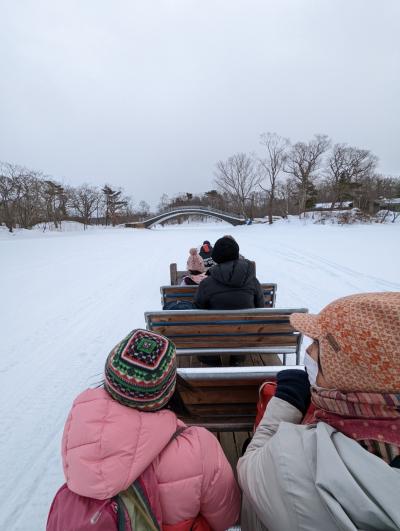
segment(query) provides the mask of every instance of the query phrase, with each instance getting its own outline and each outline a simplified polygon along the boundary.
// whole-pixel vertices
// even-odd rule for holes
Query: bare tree
[[[20,174],[16,181],[17,192],[17,196],[15,208],[15,212],[18,225],[23,228],[29,228],[38,223],[44,219],[43,183],[40,173],[29,170],[26,170]]]
[[[253,194],[260,182],[262,178],[255,170],[255,164],[254,159],[244,153],[238,153],[228,158],[226,161],[219,161],[216,165],[215,182],[220,189],[227,194],[232,202],[237,205],[240,211],[246,218],[251,216],[251,206],[250,202]]]
[[[266,154],[266,158],[260,158],[258,162],[259,166],[259,170],[263,180],[267,181],[267,187],[260,185],[261,188],[266,192],[268,201],[267,208],[269,224],[273,224],[273,217],[272,217],[277,187],[279,176],[283,170],[287,157],[287,149],[289,145],[289,139],[281,137],[275,133],[267,133],[261,135],[260,144],[265,147]]]
[[[326,152],[330,145],[330,139],[325,135],[315,135],[314,138],[307,143],[299,142],[293,145],[288,154],[284,171],[293,176],[297,184],[299,196],[298,202],[299,210],[299,215],[305,211],[307,202],[310,192],[314,190],[314,182],[316,179],[316,172],[319,168],[321,163],[322,155]]]
[[[40,180],[41,174],[32,171],[17,165],[6,163],[0,164],[0,221],[4,221],[11,233],[14,227],[19,226],[25,228],[29,228],[44,218],[43,207],[43,182]]]
[[[16,197],[15,176],[18,168],[8,163],[3,163],[0,168],[0,212],[2,223],[3,221],[11,233],[16,224],[15,218],[15,212],[14,205]]]
[[[275,199],[277,207],[279,214],[286,218],[290,214],[294,212],[297,207],[297,184],[293,178],[289,178],[278,182],[276,188],[275,195]]]
[[[85,184],[77,188],[72,190],[70,201],[71,206],[73,207],[82,219],[85,227],[91,223],[92,216],[96,212],[99,203],[100,193],[95,187]]]
[[[369,150],[364,150],[342,144],[335,144],[327,164],[327,176],[326,180],[332,191],[332,202],[331,209],[338,201],[340,203],[347,199],[354,199],[354,192],[361,187],[363,181],[374,175],[378,160]]]
[[[159,213],[160,212],[161,213],[169,209],[170,200],[167,194],[165,192],[161,197],[157,207]]]
[[[149,215],[150,211],[150,206],[145,200],[141,200],[138,206],[138,211],[141,217],[146,217]]]

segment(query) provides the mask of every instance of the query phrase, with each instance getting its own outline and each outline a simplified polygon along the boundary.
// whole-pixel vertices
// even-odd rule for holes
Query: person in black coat
[[[255,275],[255,267],[253,263],[243,258],[239,258],[239,247],[236,241],[231,237],[223,237],[216,242],[211,255],[216,264],[208,270],[208,277],[201,282],[194,298],[194,303],[197,308],[204,309],[226,310],[264,307],[264,300],[263,291]],[[209,366],[221,366],[221,360],[219,356],[198,356],[199,361]],[[244,356],[230,356],[230,365],[238,365],[244,360]]]
[[[236,241],[229,237],[222,237],[215,244],[212,253],[212,258],[216,264],[208,272],[208,277],[201,282],[195,296],[194,302],[196,306],[201,309],[230,310],[235,309],[260,308],[264,308],[264,298],[263,291],[255,275],[255,268],[253,263],[245,259],[239,259],[239,247]]]

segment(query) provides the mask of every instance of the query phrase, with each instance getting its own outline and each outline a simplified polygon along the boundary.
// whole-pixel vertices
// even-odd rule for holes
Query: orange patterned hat
[[[320,348],[320,362],[323,374],[330,388],[335,388],[344,391],[385,392],[400,392],[400,292],[379,292],[353,295],[338,299],[326,306],[318,315],[293,313],[289,319],[293,327],[311,338],[318,340]]]

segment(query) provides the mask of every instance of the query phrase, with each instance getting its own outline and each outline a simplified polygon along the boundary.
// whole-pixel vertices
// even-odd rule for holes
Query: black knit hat
[[[239,247],[237,243],[233,238],[224,236],[216,241],[211,255],[213,260],[217,263],[221,263],[239,259]]]

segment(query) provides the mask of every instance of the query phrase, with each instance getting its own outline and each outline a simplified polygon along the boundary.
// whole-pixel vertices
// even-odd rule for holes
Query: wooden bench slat
[[[201,355],[202,349],[209,355],[242,354],[253,353],[259,348],[258,354],[274,354],[283,353],[285,358],[287,353],[295,353],[297,363],[299,356],[299,352],[302,336],[290,324],[290,315],[294,312],[307,312],[306,309],[265,309],[231,310],[193,310],[146,312],[145,317],[147,328],[168,337],[175,343],[178,355],[181,349],[183,355]],[[289,351],[279,349],[289,349]]]
[[[161,298],[161,305],[164,306],[168,302],[181,300],[193,302],[194,297],[198,287],[194,285],[189,286],[172,285],[168,286],[160,286]],[[262,283],[261,286],[264,293],[264,301],[265,307],[274,307],[275,305],[277,286],[275,283]]]
[[[267,323],[279,321],[288,322],[291,314],[295,312],[305,313],[307,310],[303,308],[297,309],[280,309],[274,308],[270,309],[264,308],[252,308],[254,309],[236,310],[202,310],[198,309],[182,310],[162,310],[145,312],[145,317],[149,316],[152,322],[159,323],[202,323],[209,324],[217,321],[224,323],[232,321],[241,322],[254,321],[258,321]]]
[[[181,323],[177,324],[172,323],[166,326],[160,323],[153,323],[153,330],[158,329],[162,335],[168,334],[169,336],[176,335],[180,337],[203,336],[214,337],[224,335],[228,336],[234,334],[239,337],[243,336],[258,335],[284,335],[293,334],[293,329],[289,322],[283,323],[278,322],[275,326],[271,323],[266,324],[252,323],[250,320],[247,325],[240,323],[236,323],[232,321],[229,325],[223,325],[219,323],[210,323],[205,331],[205,325],[198,326],[198,324],[188,323],[185,325]],[[217,327],[218,334],[214,334],[213,330]]]
[[[262,381],[266,379],[275,379],[278,373],[283,370],[295,369],[304,370],[304,366],[300,365],[289,366],[276,365],[272,366],[260,366],[238,367],[218,367],[178,368],[178,373],[192,385],[192,381],[198,381],[202,379],[207,380],[215,380],[219,382],[218,385],[223,381],[235,381],[239,376],[245,378],[246,380],[258,379]]]
[[[287,370],[282,366],[277,365],[269,367],[264,366],[217,368],[182,368],[177,370],[183,379],[189,384],[190,388],[181,388],[180,391],[184,402],[190,415],[182,419],[191,425],[200,425],[216,431],[251,431],[254,423],[260,383],[266,380],[274,380],[279,370]],[[296,366],[297,369],[305,369],[301,366]]]
[[[182,421],[189,426],[200,426],[205,428],[213,432],[218,432],[219,436],[226,432],[247,431],[252,431],[254,424],[255,416],[245,418],[241,419],[236,419],[226,418],[223,424],[217,420],[217,421],[214,420],[200,419],[193,417],[181,417]],[[225,449],[224,447],[225,455],[228,455]],[[221,442],[220,437],[219,440]],[[223,447],[225,446],[221,444]]]
[[[249,317],[242,319],[240,317],[235,319],[231,318],[226,319],[216,318],[208,320],[204,319],[180,320],[178,317],[173,320],[164,321],[162,318],[159,322],[155,318],[152,323],[153,326],[161,326],[173,328],[174,327],[192,327],[195,329],[201,326],[203,330],[206,324],[210,330],[213,327],[221,327],[223,326],[228,327],[244,325],[246,329],[250,326],[257,325],[258,329],[262,330],[270,325],[273,329],[280,325],[285,327],[289,331],[293,332],[294,330],[289,321],[289,316],[278,316],[276,319],[275,315],[272,319],[267,318],[263,319],[259,318],[250,319]],[[182,334],[188,330],[182,330]]]
[[[232,404],[240,404],[244,402],[250,403],[254,403],[254,399],[257,399],[257,392],[258,386],[246,386],[244,381],[244,385],[241,385],[241,394],[232,392],[222,386],[218,387],[211,386],[206,388],[206,391],[202,392],[194,387],[192,391],[184,390],[185,402],[185,404],[202,404],[207,403],[216,404],[221,403],[226,404],[226,407],[232,406],[233,410],[237,407]],[[229,387],[232,391],[232,386]]]
[[[251,348],[255,348],[260,345],[261,349],[265,344],[265,339],[268,338],[268,345],[272,347],[275,345],[276,349],[270,349],[270,353],[280,353],[280,347],[293,345],[295,347],[297,344],[296,336],[290,337],[286,335],[282,336],[260,336],[256,335],[248,337],[246,341],[240,341],[240,337],[230,337],[226,336],[209,338],[208,336],[196,338],[197,337],[185,338],[163,333],[176,344],[177,349],[182,348],[187,350],[191,349],[193,355],[201,355],[202,348],[207,348],[211,343],[217,355],[218,347],[231,349],[230,354],[246,354],[246,347]],[[285,354],[290,353],[296,353],[296,349],[292,352],[284,352]],[[222,351],[221,354],[227,354]],[[159,330],[154,331],[158,333]]]
[[[256,353],[257,355],[286,354],[295,354],[297,349],[297,345],[289,346],[278,346],[267,346],[247,347],[241,348],[236,346],[232,348],[219,347],[213,348],[204,348],[198,349],[203,355],[228,354],[243,354],[243,355]],[[179,347],[177,350],[177,356],[186,355],[194,355],[195,348],[186,349]],[[254,365],[263,365],[258,357],[258,363],[251,363]]]

